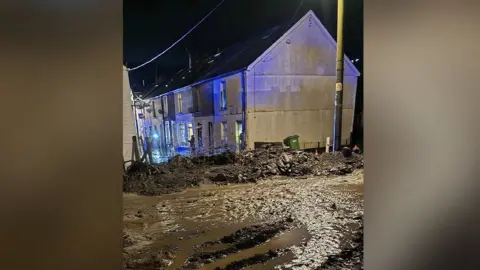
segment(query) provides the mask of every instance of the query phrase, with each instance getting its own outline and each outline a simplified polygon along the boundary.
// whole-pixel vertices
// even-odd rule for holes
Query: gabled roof
[[[155,97],[169,92],[178,89],[212,78],[238,70],[244,69],[250,64],[266,50],[280,37],[288,30],[288,24],[273,27],[245,41],[233,45],[216,54],[205,59],[199,63],[196,63],[192,69],[183,69],[178,72],[164,84],[157,87],[148,97]]]
[[[248,69],[250,69],[267,56],[271,51],[275,49],[275,47],[286,39],[303,21],[311,16],[315,23],[317,25],[327,38],[331,45],[336,48],[337,44],[335,40],[312,10],[310,10],[300,19],[294,25],[287,29],[282,36],[277,38],[273,44],[268,48],[257,58],[248,65]],[[344,61],[348,67],[354,72],[357,77],[360,73],[350,59],[344,53]]]
[[[247,40],[233,45],[218,53],[205,59],[199,63],[196,63],[192,69],[185,69],[181,70],[163,84],[158,86],[151,90],[146,98],[156,97],[175,90],[190,86],[237,71],[245,69],[252,66],[262,59],[278,44],[290,33],[307,18],[311,15],[322,31],[325,31],[327,36],[331,39],[332,45],[336,46],[336,43],[320,21],[316,16],[313,11],[309,10],[301,19],[299,19],[295,25],[287,24],[278,25],[258,34]],[[360,73],[346,56],[347,64],[358,74]]]

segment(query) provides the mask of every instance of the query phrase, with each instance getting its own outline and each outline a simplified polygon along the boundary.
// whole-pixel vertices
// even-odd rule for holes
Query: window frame
[[[226,121],[222,121],[220,122],[221,132],[221,140],[223,145],[227,144],[228,142],[228,122]]]
[[[182,93],[180,92],[178,93],[177,94],[177,101],[178,113],[183,113],[183,105],[182,100],[183,102],[182,98],[183,100]]]
[[[221,80],[219,84],[220,104],[220,111],[224,111],[227,110],[228,105],[227,104],[227,85],[225,80]]]
[[[163,115],[166,117],[168,114],[168,95],[167,97],[166,95],[162,97],[162,103],[163,111]]]

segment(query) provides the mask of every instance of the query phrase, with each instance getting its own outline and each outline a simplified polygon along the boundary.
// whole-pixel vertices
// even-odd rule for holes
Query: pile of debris
[[[275,175],[294,176],[317,175],[342,175],[350,173],[359,168],[363,168],[363,156],[357,154],[353,154],[346,158],[341,152],[329,153],[325,153],[318,155],[302,151],[277,148],[265,148],[257,150],[245,152],[239,155],[237,163],[249,170],[248,174],[258,178],[262,178]]]
[[[208,156],[202,156],[190,158],[181,156],[176,156],[170,159],[167,163],[159,165],[152,165],[136,162],[131,165],[124,176],[124,191],[138,193],[144,195],[158,195],[181,191],[188,187],[197,186],[201,183],[210,182],[219,184],[256,182],[258,180],[273,176],[287,176],[292,177],[318,175],[326,176],[333,175],[342,175],[350,173],[356,169],[363,168],[363,156],[355,153],[346,157],[341,152],[325,153],[318,155],[302,151],[271,147],[242,152],[238,154],[228,151],[218,155]]]
[[[202,179],[198,177],[196,166],[192,164],[189,159],[181,158],[174,158],[165,164],[153,165],[141,162],[135,162],[130,165],[124,175],[124,179],[123,188],[124,192],[136,193],[142,195],[152,196],[177,192],[180,192],[189,187],[197,186]]]

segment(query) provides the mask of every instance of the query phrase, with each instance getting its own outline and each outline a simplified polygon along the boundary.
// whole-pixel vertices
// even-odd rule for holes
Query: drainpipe
[[[211,88],[212,108],[212,113],[213,117],[212,122],[213,125],[216,125],[216,114],[215,105],[216,107],[215,100],[215,80],[211,82]],[[213,145],[209,146],[209,150],[212,150],[212,153],[215,154],[215,149],[217,145],[216,142],[216,134],[214,126],[213,127],[212,134],[213,138],[212,143],[213,141]],[[203,125],[202,127],[202,135],[203,133]],[[222,138],[220,138],[220,143],[222,140]],[[204,145],[203,140],[202,141],[202,145]],[[222,131],[220,131],[220,134],[222,134]],[[222,128],[221,125],[220,128]]]
[[[163,110],[162,111],[162,116],[163,124],[162,122],[163,132],[163,146],[164,154],[167,154],[168,149],[167,148],[166,131],[166,122],[165,109],[164,105],[165,105],[163,100],[163,96],[161,96],[160,99],[162,106],[161,106]]]
[[[244,148],[245,150],[247,145],[246,143],[247,139],[246,128],[247,112],[246,111],[246,78],[247,74],[245,70],[244,72],[243,70],[242,75],[241,81],[242,85],[242,128],[243,140],[241,143],[242,151]]]
[[[138,114],[136,106],[136,101],[134,101],[132,106],[133,108],[135,123],[136,132],[137,142],[136,140],[137,144],[136,146],[139,150],[140,149],[139,144],[140,141],[139,138],[140,133],[139,128],[138,118]],[[143,153],[144,152],[140,153],[142,155]]]

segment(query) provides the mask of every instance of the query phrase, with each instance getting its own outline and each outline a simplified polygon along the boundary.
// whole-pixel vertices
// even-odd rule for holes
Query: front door
[[[208,146],[210,150],[213,150],[214,146],[214,139],[213,128],[213,124],[214,123],[210,122],[208,124],[208,130],[209,142],[209,146]]]
[[[203,146],[203,142],[202,138],[203,134],[203,129],[201,124],[199,122],[197,125],[197,131],[198,145],[199,151],[202,151]]]
[[[242,137],[245,137],[241,135],[243,131],[243,126],[242,121],[236,121],[236,131],[235,129],[236,141],[237,149],[241,149],[242,143]]]

